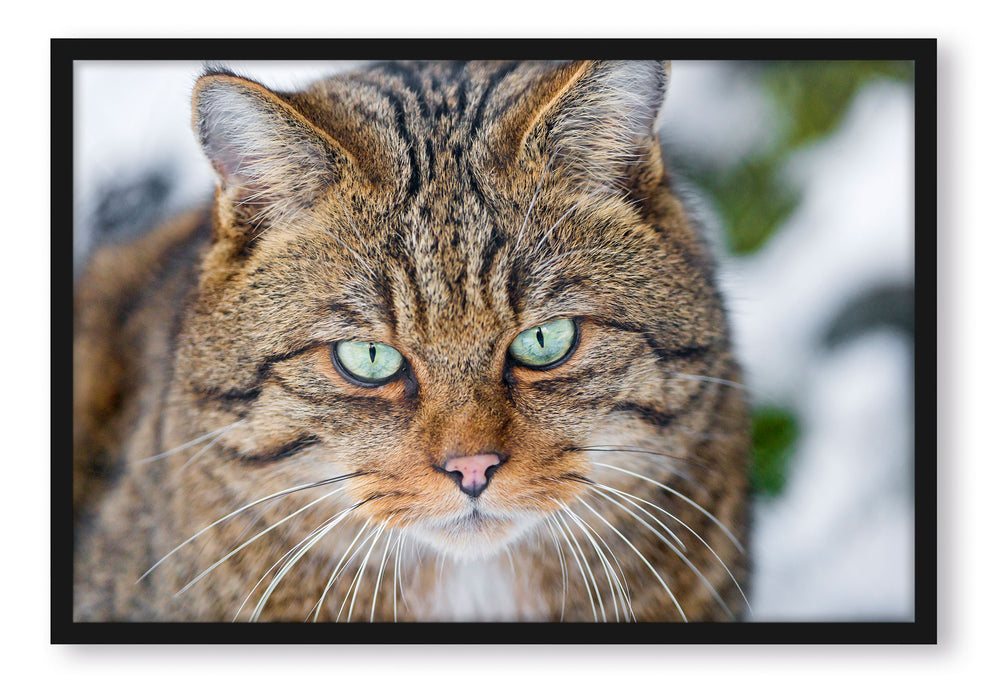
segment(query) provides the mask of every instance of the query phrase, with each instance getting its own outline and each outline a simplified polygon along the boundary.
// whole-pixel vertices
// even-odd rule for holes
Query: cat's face
[[[499,77],[502,67],[469,66],[447,84],[434,72],[386,70],[318,85],[302,95],[279,97],[236,78],[204,77],[198,92],[199,130],[222,179],[215,216],[220,233],[205,264],[199,296],[179,351],[179,370],[185,389],[198,397],[203,431],[241,420],[220,438],[232,467],[222,478],[251,485],[263,497],[264,469],[298,468],[301,481],[351,473],[345,493],[367,521],[401,529],[442,552],[465,558],[492,555],[584,492],[595,471],[589,448],[611,445],[671,445],[665,432],[676,417],[690,413],[698,386],[685,376],[711,373],[725,351],[723,320],[704,255],[691,236],[676,201],[659,187],[663,167],[651,132],[601,133],[608,120],[584,112],[617,108],[601,67],[520,67]],[[624,74],[657,95],[617,107],[657,109],[665,75],[652,67]],[[423,91],[417,99],[402,90],[414,79]]]

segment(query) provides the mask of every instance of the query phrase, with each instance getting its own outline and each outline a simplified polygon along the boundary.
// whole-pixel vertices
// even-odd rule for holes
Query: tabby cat
[[[748,415],[710,257],[674,192],[653,130],[669,80],[666,62],[579,61],[568,63],[514,62],[384,63],[318,81],[301,92],[277,92],[223,70],[209,70],[194,87],[192,123],[219,181],[211,210],[181,217],[146,238],[97,252],[76,289],[74,360],[74,615],[76,620],[560,621],[687,621],[736,619],[745,611]]]

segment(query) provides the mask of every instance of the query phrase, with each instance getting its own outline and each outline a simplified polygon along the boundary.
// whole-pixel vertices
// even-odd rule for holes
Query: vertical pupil
[[[537,328],[536,335],[536,339],[542,349],[544,346],[544,338],[542,328]]]
[[[370,359],[371,363],[374,363],[376,354],[376,350],[374,345],[373,343],[369,343],[369,351]]]

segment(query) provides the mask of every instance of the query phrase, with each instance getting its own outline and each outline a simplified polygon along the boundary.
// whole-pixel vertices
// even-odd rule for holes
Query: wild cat
[[[300,92],[278,92],[223,70],[208,71],[194,86],[193,125],[219,182],[211,210],[188,213],[140,240],[97,252],[75,293],[74,410],[75,619],[80,620],[375,620],[695,621],[734,619],[745,609],[748,413],[711,258],[674,192],[654,130],[670,77],[667,63],[646,61],[381,63],[316,82]]]

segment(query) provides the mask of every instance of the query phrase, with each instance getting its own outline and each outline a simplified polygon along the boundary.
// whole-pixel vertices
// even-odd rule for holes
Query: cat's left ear
[[[620,184],[637,161],[643,159],[655,146],[655,127],[666,92],[670,74],[669,61],[578,61],[560,67],[540,83],[535,102],[536,108],[530,111],[518,142],[522,158],[539,154],[553,158],[553,165],[564,169],[590,186],[606,186]]]
[[[241,219],[270,222],[304,209],[340,180],[344,173],[354,169],[349,154],[335,141],[278,94],[253,81],[223,72],[205,74],[196,84],[193,95],[193,124],[203,149],[219,177],[223,206],[239,214]]]

